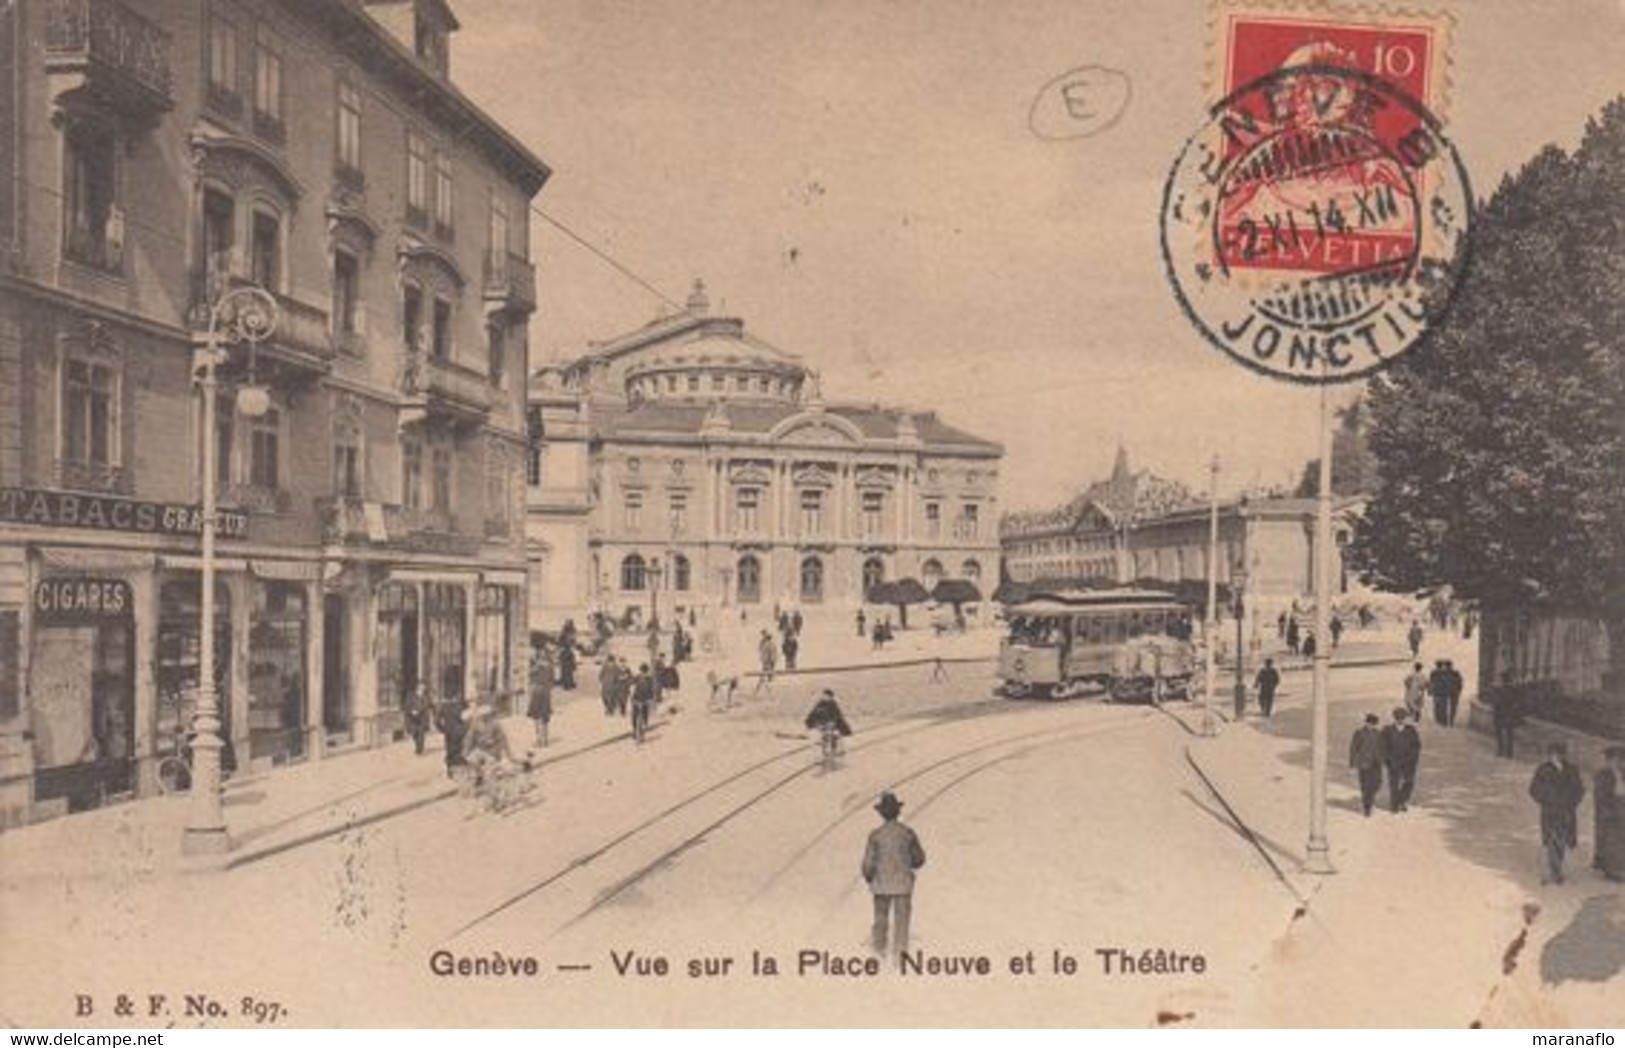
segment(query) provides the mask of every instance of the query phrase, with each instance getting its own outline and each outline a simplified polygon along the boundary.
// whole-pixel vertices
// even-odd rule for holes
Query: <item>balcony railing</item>
[[[173,80],[169,57],[170,35],[117,0],[48,0],[45,39],[46,69],[52,73],[80,73],[96,94],[111,103],[155,114],[173,108]]]
[[[128,493],[132,487],[128,471],[120,465],[102,462],[67,459],[56,459],[53,464],[53,478],[57,487],[102,493]]]
[[[530,260],[509,252],[489,251],[484,259],[484,294],[487,301],[516,312],[529,313],[535,310],[537,303],[536,274],[535,266]]]
[[[491,410],[490,383],[485,375],[447,360],[414,350],[409,353],[403,387],[406,394],[425,397],[430,412],[438,410],[456,416],[481,419]]]
[[[292,496],[286,489],[244,483],[227,485],[218,495],[222,506],[234,507],[256,515],[288,513],[292,507]]]
[[[271,338],[259,346],[260,355],[300,372],[322,374],[330,370],[337,351],[327,311],[281,292],[270,291],[278,307],[276,326]],[[238,275],[222,279],[218,275],[196,274],[194,278],[193,304],[188,319],[194,330],[207,331],[212,305],[224,291],[253,284]]]
[[[396,548],[458,553],[469,553],[478,549],[482,538],[459,532],[457,518],[449,512],[428,507],[407,507],[396,504],[375,503],[349,497],[316,501],[323,526],[324,541],[330,544],[366,544]]]

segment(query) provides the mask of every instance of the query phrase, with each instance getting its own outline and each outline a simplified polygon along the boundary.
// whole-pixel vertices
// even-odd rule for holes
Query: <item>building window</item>
[[[423,309],[423,294],[420,288],[412,284],[406,284],[403,289],[402,320],[403,337],[409,349],[415,351],[422,349]]]
[[[979,583],[981,576],[981,567],[978,561],[971,559],[967,559],[962,563],[961,570],[962,577],[974,583]]]
[[[123,260],[123,213],[117,202],[117,159],[116,136],[108,129],[91,127],[75,122],[65,132],[64,254],[74,261],[112,271],[121,271]]]
[[[678,387],[678,380],[676,375],[666,375],[667,392],[676,392]]]
[[[216,469],[217,484],[223,489],[232,484],[235,474],[233,458],[235,443],[235,404],[232,397],[222,394],[217,396],[215,413]]]
[[[761,488],[740,488],[736,493],[736,530],[743,533],[753,533],[758,531],[760,526],[760,514]]]
[[[823,491],[816,489],[802,490],[799,497],[801,516],[801,534],[805,536],[819,535],[823,533]]]
[[[711,389],[718,391],[725,389],[726,380],[724,375],[720,374],[711,374]]]
[[[480,587],[476,599],[474,649],[476,686],[480,694],[498,694],[507,690],[510,684],[509,667],[510,592],[506,587],[485,585]]]
[[[417,439],[407,439],[402,442],[402,503],[405,508],[415,510],[422,507],[422,497],[424,470],[422,445]]]
[[[635,491],[625,492],[624,501],[624,524],[627,530],[635,532],[641,530],[641,519],[643,504],[643,496],[641,492]]]
[[[928,539],[939,539],[941,535],[941,504],[934,502],[926,502],[925,507],[926,531]]]
[[[864,599],[867,600],[870,593],[875,587],[885,580],[885,569],[883,561],[877,557],[872,557],[865,561],[862,568],[863,590]]]
[[[442,152],[435,155],[435,172],[434,215],[436,231],[442,235],[449,235],[454,227],[453,200],[453,173],[451,157],[447,154]]]
[[[507,328],[502,321],[496,320],[487,325],[488,345],[488,372],[491,383],[500,388],[504,387],[506,380]]]
[[[446,299],[437,298],[434,303],[433,326],[431,349],[432,356],[439,361],[450,361],[452,353],[452,304]]]
[[[770,392],[771,384],[771,380],[765,376],[759,377],[758,388],[760,393],[766,394]]]
[[[672,581],[671,588],[680,592],[686,592],[691,588],[692,575],[691,566],[688,558],[682,554],[674,554],[672,558]]]
[[[621,590],[626,591],[641,591],[645,589],[647,572],[644,560],[639,554],[630,554],[623,561],[621,567]]]
[[[432,509],[442,512],[449,512],[452,504],[453,474],[453,457],[451,449],[437,446],[433,449],[432,462]]]
[[[510,222],[506,204],[500,196],[493,191],[490,202],[489,257],[490,267],[493,273],[504,273],[509,250]]]
[[[698,392],[700,388],[700,377],[696,374],[689,374],[686,380],[687,390],[690,392]]]
[[[428,170],[427,147],[423,137],[409,131],[407,138],[407,220],[420,226],[426,225],[428,214]]]
[[[340,82],[338,89],[337,108],[337,167],[341,174],[350,176],[352,182],[358,181],[362,171],[361,134],[362,108],[361,95],[355,86],[347,82]]]
[[[207,100],[212,107],[234,117],[241,115],[241,99],[239,93],[237,63],[237,30],[235,24],[215,14],[210,21]]]
[[[885,504],[884,492],[868,491],[861,494],[862,529],[865,537],[875,537],[882,534]]]
[[[799,576],[801,601],[805,603],[820,603],[823,598],[824,569],[821,559],[815,556],[808,556],[801,562]]]
[[[349,434],[339,438],[334,446],[334,493],[337,498],[358,499],[363,498],[363,456],[359,434]]]
[[[494,527],[497,534],[506,534],[510,523],[510,489],[508,460],[505,453],[496,447],[487,451],[485,481],[486,520]]]
[[[925,561],[921,568],[921,580],[928,590],[932,588],[944,577],[944,570],[942,564],[937,560],[933,558]]]
[[[736,566],[737,588],[737,598],[740,604],[757,604],[761,598],[761,568],[759,559],[752,554],[740,558]]]
[[[205,292],[211,302],[223,291],[229,278],[235,242],[235,201],[228,194],[208,189],[203,198],[202,245],[204,276],[206,284]]]
[[[65,361],[62,387],[63,405],[62,457],[72,463],[107,467],[117,465],[117,425],[118,375],[110,365],[70,358]]]
[[[272,408],[262,416],[247,420],[249,432],[249,484],[262,489],[273,490],[279,486],[280,472],[280,412]]]
[[[279,54],[263,40],[258,42],[255,53],[254,123],[257,134],[280,142],[286,136],[283,121],[282,85],[282,62]]]
[[[259,286],[274,291],[280,288],[280,262],[281,258],[280,221],[276,215],[262,210],[255,210],[253,214],[251,236],[251,281]]]
[[[956,537],[962,539],[975,539],[979,537],[979,506],[974,503],[966,503],[961,506],[960,517],[958,524]]]
[[[332,282],[332,316],[334,333],[343,336],[354,336],[358,331],[357,315],[360,299],[360,269],[357,257],[348,251],[340,249],[334,252]]]
[[[545,429],[541,411],[537,408],[532,408],[527,411],[527,460],[526,464],[527,484],[532,487],[540,487],[543,477],[543,460]]]
[[[672,534],[677,535],[685,533],[687,529],[687,496],[683,494],[672,494],[670,498],[669,506],[670,514],[670,526]]]

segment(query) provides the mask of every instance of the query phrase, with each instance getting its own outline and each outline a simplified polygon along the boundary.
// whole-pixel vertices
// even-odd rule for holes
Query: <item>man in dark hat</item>
[[[885,791],[875,806],[884,822],[869,835],[861,869],[873,896],[872,947],[877,954],[887,955],[889,926],[891,947],[898,953],[907,950],[911,917],[911,904],[916,870],[925,865],[925,853],[914,831],[898,820],[903,804],[891,791]]]
[[[1605,767],[1595,775],[1593,801],[1595,810],[1594,867],[1611,881],[1625,881],[1625,746],[1611,745],[1604,750]]]
[[[1394,813],[1405,812],[1414,789],[1421,750],[1421,738],[1409,720],[1407,708],[1399,707],[1393,710],[1393,722],[1381,730],[1381,746],[1389,782],[1390,807]]]
[[[1379,718],[1374,714],[1366,714],[1362,727],[1351,738],[1349,764],[1358,774],[1363,814],[1369,817],[1382,784],[1383,774],[1383,751],[1381,735],[1378,728]]]
[[[1429,676],[1428,693],[1432,696],[1436,723],[1440,726],[1449,726],[1449,704],[1450,679],[1445,660],[1439,659],[1434,662],[1434,667]]]
[[[1538,766],[1530,784],[1529,793],[1540,809],[1540,830],[1547,865],[1541,883],[1564,883],[1563,863],[1566,851],[1577,846],[1577,810],[1584,796],[1585,788],[1577,768],[1568,760],[1566,743],[1558,741],[1548,744],[1548,758]]]

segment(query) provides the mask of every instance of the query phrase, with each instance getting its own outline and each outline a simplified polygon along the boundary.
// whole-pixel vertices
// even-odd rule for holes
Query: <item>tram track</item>
[[[575,857],[536,882],[500,901],[453,930],[441,940],[447,944],[550,888],[673,817],[750,776],[792,758],[813,753],[818,744],[808,742],[762,758],[682,798]],[[777,779],[677,845],[661,853],[657,859],[617,882],[588,908],[549,935],[549,939],[572,927],[678,854],[694,846],[703,837],[785,787],[820,767],[816,762],[810,762]],[[863,742],[848,749],[854,753],[926,731],[956,724],[973,715],[971,707],[956,707],[917,715],[898,722],[854,732],[854,737],[864,736]],[[977,707],[1005,704],[988,702],[973,704]]]

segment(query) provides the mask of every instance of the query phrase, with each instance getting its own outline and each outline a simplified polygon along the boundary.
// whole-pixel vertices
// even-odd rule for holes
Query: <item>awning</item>
[[[44,567],[51,570],[74,571],[127,572],[149,570],[155,565],[154,553],[125,550],[91,549],[63,547],[39,547],[39,553]]]
[[[303,561],[285,561],[257,559],[251,562],[251,567],[255,576],[263,579],[293,581],[316,581],[322,577],[322,567],[319,562]]]
[[[475,584],[480,580],[478,574],[471,572],[439,571],[428,569],[391,568],[388,580],[395,582],[448,583],[458,585]]]
[[[158,566],[167,570],[186,571],[202,571],[203,561],[199,555],[177,555],[163,554],[158,557]],[[249,568],[248,562],[245,558],[218,557],[214,557],[214,569],[218,572],[247,572]]]
[[[482,573],[485,585],[513,587],[525,587],[528,583],[528,577],[526,572],[517,570],[487,570]]]

